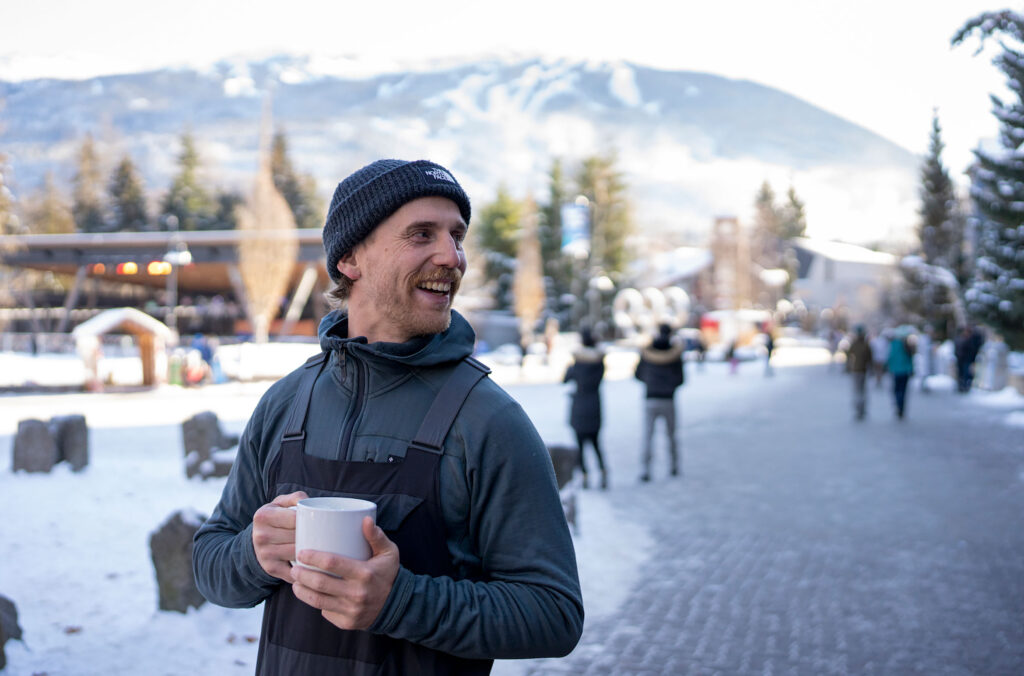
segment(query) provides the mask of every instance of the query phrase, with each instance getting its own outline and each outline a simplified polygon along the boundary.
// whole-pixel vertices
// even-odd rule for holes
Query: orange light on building
[[[91,272],[96,275],[103,275],[106,271],[106,266],[102,263],[96,263],[91,266]]]
[[[129,261],[117,265],[116,269],[116,273],[120,275],[134,275],[138,273],[138,265],[134,262]]]
[[[172,266],[171,263],[164,261],[152,261],[148,263],[146,270],[148,274],[152,276],[165,276],[170,274],[172,270]]]

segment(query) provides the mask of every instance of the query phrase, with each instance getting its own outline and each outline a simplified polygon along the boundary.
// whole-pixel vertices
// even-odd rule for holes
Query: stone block
[[[200,594],[195,582],[192,567],[193,537],[207,517],[190,510],[179,510],[171,515],[150,537],[150,546],[159,592],[158,606],[160,610],[169,610],[185,613],[189,607],[199,608],[205,602],[205,598]]]
[[[13,444],[13,455],[12,470],[16,472],[22,470],[29,472],[38,472],[49,473],[58,459],[58,451],[57,444],[48,423],[35,419],[27,419],[19,421],[16,435]]]
[[[18,623],[18,615],[16,606],[12,601],[1,595],[0,596],[0,672],[6,667],[5,643],[10,639],[18,640],[22,640],[22,630]]]
[[[182,431],[185,459],[185,470],[188,478],[199,476],[205,479],[212,476],[225,476],[229,473],[233,458],[233,453],[223,453],[237,445],[239,437],[225,434],[221,428],[217,415],[209,411],[198,413],[182,423]]]
[[[67,461],[75,472],[82,471],[89,463],[88,436],[88,429],[84,415],[75,414],[71,415],[53,417],[50,422],[51,430],[57,446],[57,461]]]

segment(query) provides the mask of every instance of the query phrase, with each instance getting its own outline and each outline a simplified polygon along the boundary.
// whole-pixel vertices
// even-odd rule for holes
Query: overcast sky
[[[496,3],[483,0],[393,0],[377,3],[301,0],[151,0],[0,0],[0,80],[46,77],[83,77],[172,65],[207,64],[232,55],[260,56],[281,52],[355,58],[374,64],[515,53],[626,61],[668,69],[702,71],[774,86],[866,127],[918,154],[926,151],[932,111],[937,106],[947,147],[944,158],[954,176],[962,173],[980,139],[997,134],[988,94],[1004,92],[1001,74],[991,63],[993,48],[974,57],[977,40],[951,50],[949,38],[971,16],[1003,6],[977,0],[745,0],[700,1],[630,0],[623,2],[536,0]]]

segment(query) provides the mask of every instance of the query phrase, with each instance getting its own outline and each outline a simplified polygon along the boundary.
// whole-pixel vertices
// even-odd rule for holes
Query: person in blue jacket
[[[583,608],[574,551],[546,446],[519,404],[486,376],[487,368],[471,358],[475,335],[467,321],[451,308],[467,265],[463,242],[471,216],[469,198],[447,169],[428,161],[379,160],[351,174],[335,190],[323,232],[334,309],[319,323],[321,353],[268,389],[248,422],[219,504],[194,537],[193,567],[198,588],[209,601],[232,608],[265,604],[256,671],[261,674],[488,674],[494,659],[562,656],[574,649],[583,628]],[[304,497],[326,495],[362,498],[378,503],[377,521],[365,518],[362,531],[373,552],[370,560],[360,561],[320,551],[295,550],[295,503]],[[292,559],[328,572],[291,565]]]
[[[914,348],[913,335],[908,331],[902,329],[895,332],[890,342],[887,363],[887,369],[893,377],[893,392],[895,408],[897,418],[902,420],[905,414],[908,383],[914,372],[913,364]]]

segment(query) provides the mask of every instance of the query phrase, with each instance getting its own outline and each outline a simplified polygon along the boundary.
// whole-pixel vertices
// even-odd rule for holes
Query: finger
[[[290,507],[296,505],[299,500],[308,498],[308,495],[302,491],[297,491],[292,493],[280,495],[273,500],[271,504],[281,507]]]
[[[284,507],[277,507],[273,505],[265,505],[257,510],[253,517],[253,528],[269,536],[271,542],[290,542],[295,540],[295,512]]]
[[[387,553],[397,549],[397,545],[389,539],[383,530],[378,526],[374,522],[370,517],[364,517],[362,525],[364,537],[370,545],[372,553],[371,556],[376,556]]]
[[[364,580],[370,575],[365,562],[328,552],[304,549],[298,552],[297,561],[318,568],[337,578],[353,580]]]

